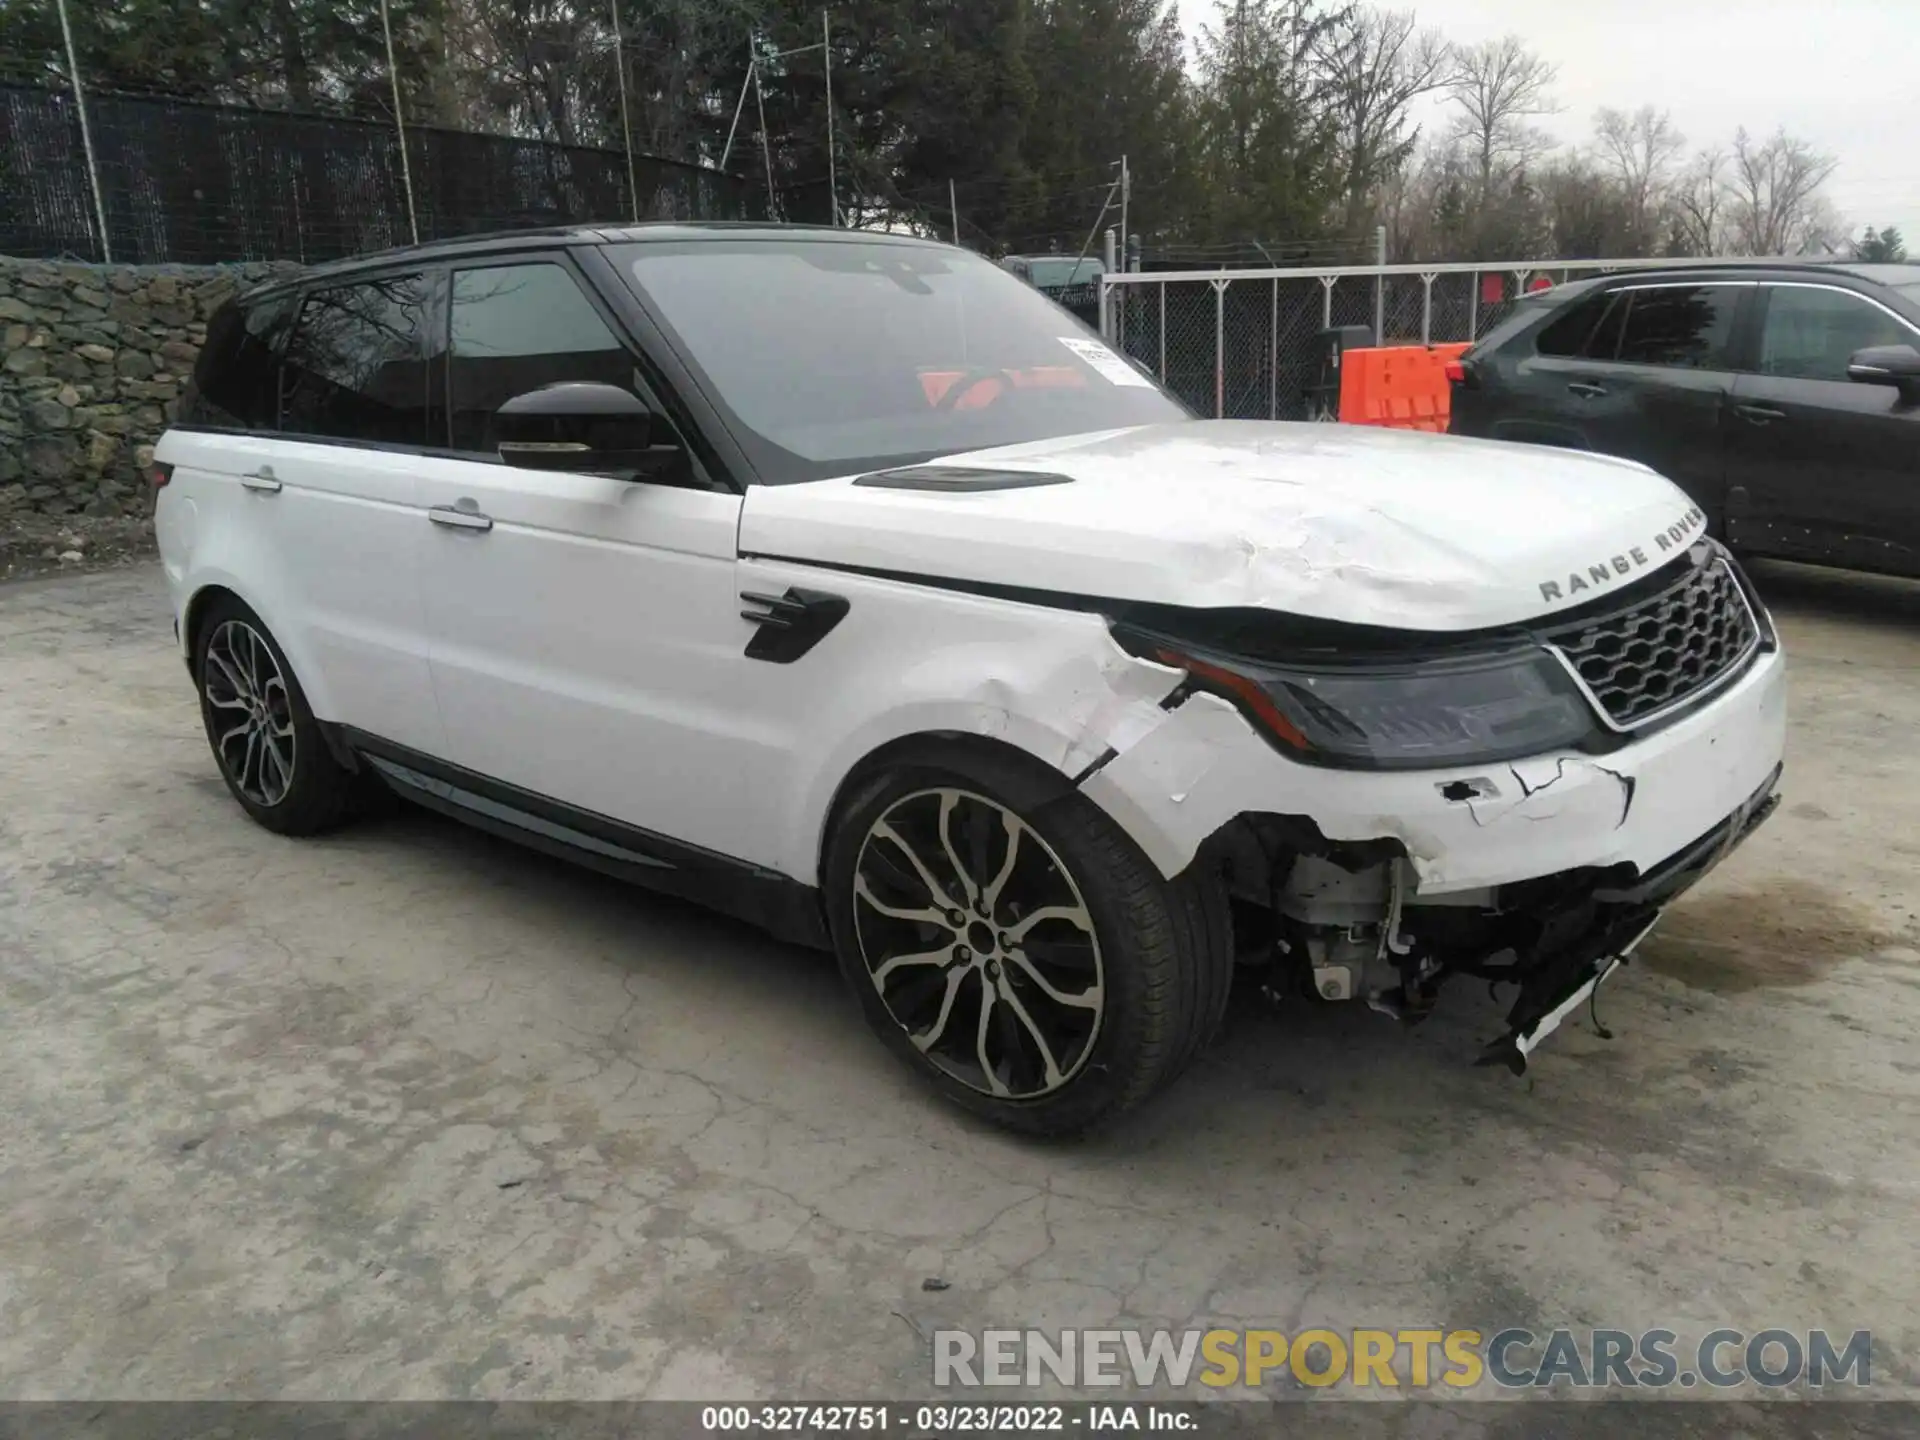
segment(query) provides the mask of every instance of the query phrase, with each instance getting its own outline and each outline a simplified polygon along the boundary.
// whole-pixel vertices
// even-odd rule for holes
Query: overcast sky
[[[1912,254],[1920,255],[1920,129],[1913,118],[1920,93],[1920,0],[1492,0],[1386,0],[1382,8],[1414,10],[1422,22],[1458,42],[1475,43],[1513,32],[1557,67],[1560,113],[1543,123],[1563,140],[1586,142],[1597,107],[1632,109],[1648,102],[1670,111],[1692,150],[1710,143],[1728,144],[1739,124],[1760,135],[1783,125],[1840,160],[1826,192],[1853,227],[1898,225]],[[1215,13],[1214,0],[1178,0],[1189,38]]]

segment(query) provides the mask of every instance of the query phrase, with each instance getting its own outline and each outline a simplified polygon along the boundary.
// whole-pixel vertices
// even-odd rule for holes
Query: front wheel
[[[1232,973],[1225,896],[1217,879],[1196,866],[1173,882],[1162,878],[1115,822],[1078,793],[1016,759],[965,752],[888,771],[867,784],[842,811],[829,849],[827,878],[830,919],[841,966],[870,1024],[886,1044],[950,1099],[1010,1129],[1052,1136],[1086,1130],[1138,1103],[1175,1078],[1219,1025]]]

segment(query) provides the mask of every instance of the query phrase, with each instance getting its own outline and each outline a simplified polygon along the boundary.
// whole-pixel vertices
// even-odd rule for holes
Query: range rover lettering
[[[182,417],[156,451],[157,525],[181,646],[221,775],[247,814],[282,835],[334,827],[385,791],[592,867],[744,916],[789,941],[831,949],[878,1037],[945,1095],[1009,1127],[1048,1135],[1087,1129],[1173,1079],[1222,1024],[1237,967],[1274,989],[1420,1017],[1452,976],[1501,981],[1508,1012],[1482,1058],[1514,1068],[1774,806],[1784,738],[1784,660],[1767,612],[1690,497],[1640,463],[1529,446],[1331,426],[1201,421],[1052,302],[980,257],[910,237],[793,228],[664,225],[461,240],[363,258],[251,293],[216,317]]]

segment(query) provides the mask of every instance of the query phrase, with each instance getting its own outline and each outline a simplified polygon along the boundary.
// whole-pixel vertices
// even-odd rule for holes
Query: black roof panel
[[[515,229],[458,236],[380,250],[317,264],[294,276],[271,281],[248,290],[247,295],[265,295],[288,286],[336,276],[344,278],[364,270],[416,261],[435,261],[544,245],[589,245],[712,238],[784,239],[799,236],[829,241],[883,243],[913,246],[944,246],[944,242],[909,234],[822,226],[746,221],[662,221],[624,224],[579,224]]]

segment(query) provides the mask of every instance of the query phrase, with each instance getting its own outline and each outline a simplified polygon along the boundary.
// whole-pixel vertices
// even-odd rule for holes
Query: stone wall
[[[147,470],[154,443],[170,420],[206,332],[206,321],[221,302],[244,288],[297,267],[259,264],[200,268],[108,266],[0,258],[0,514],[22,509],[50,514],[138,514],[149,504]]]

